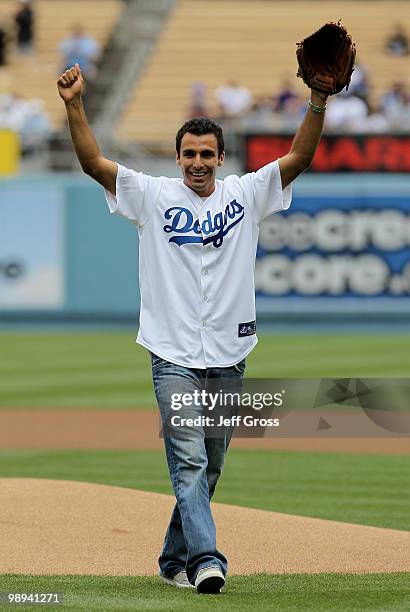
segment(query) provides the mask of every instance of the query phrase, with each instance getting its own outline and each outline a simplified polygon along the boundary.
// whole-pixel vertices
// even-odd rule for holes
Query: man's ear
[[[176,165],[180,165],[180,158],[178,153],[176,153]]]
[[[219,158],[218,160],[218,164],[216,165],[220,166],[223,166],[225,157],[225,152],[223,152]]]

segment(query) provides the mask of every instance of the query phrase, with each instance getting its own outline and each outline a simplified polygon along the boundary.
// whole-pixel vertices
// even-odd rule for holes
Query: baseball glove
[[[345,27],[340,24],[340,20],[337,24],[332,22],[324,24],[320,29],[297,44],[297,49],[296,53],[299,66],[297,76],[302,78],[305,84],[309,87],[331,95],[338,93],[344,88],[348,88],[353,70],[356,52],[355,46]]]

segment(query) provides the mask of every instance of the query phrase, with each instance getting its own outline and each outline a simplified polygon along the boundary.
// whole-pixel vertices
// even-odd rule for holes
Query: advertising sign
[[[400,298],[410,295],[410,197],[400,196],[383,197],[351,195],[352,196],[298,197],[286,213],[271,215],[261,224],[256,265],[256,290],[258,296],[345,297]]]
[[[64,305],[64,281],[63,262],[64,244],[63,219],[63,198],[60,190],[48,189],[22,189],[3,189],[0,193],[0,310],[58,308]]]
[[[410,171],[410,135],[390,135],[386,134],[374,135],[345,135],[341,136],[324,134],[322,138],[309,171],[322,173],[347,172],[376,172],[405,173]],[[294,135],[281,134],[277,135],[270,134],[266,135],[246,135],[244,168],[245,172],[254,171],[265,165],[274,159],[284,156],[290,149]]]

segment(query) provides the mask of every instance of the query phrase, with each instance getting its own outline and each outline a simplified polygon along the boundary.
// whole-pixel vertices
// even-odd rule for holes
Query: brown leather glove
[[[309,87],[323,92],[329,95],[339,93],[343,88],[347,88],[350,82],[356,54],[355,46],[345,27],[339,23],[328,22],[314,33],[298,43],[296,53],[299,66],[297,76],[302,78],[305,84]]]

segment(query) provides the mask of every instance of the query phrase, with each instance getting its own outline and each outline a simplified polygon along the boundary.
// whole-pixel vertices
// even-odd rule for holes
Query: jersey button
[[[204,269],[203,271],[203,275],[207,276],[209,272],[208,269]]]
[[[202,321],[202,327],[206,327],[207,326],[207,322],[206,321]]]
[[[204,296],[203,298],[204,302],[206,302],[210,299],[209,298],[208,296]]]

